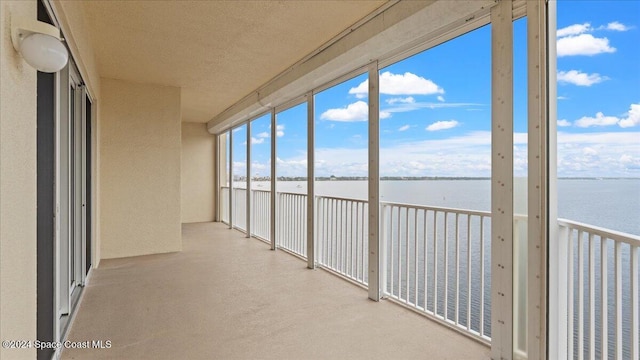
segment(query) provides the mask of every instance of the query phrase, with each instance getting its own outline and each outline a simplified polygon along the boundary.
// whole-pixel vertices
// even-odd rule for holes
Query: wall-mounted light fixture
[[[13,45],[16,50],[21,53],[26,62],[41,72],[53,73],[59,71],[66,66],[68,59],[68,52],[61,40],[60,31],[55,27],[49,24],[31,19],[18,18],[11,20],[11,36]]]

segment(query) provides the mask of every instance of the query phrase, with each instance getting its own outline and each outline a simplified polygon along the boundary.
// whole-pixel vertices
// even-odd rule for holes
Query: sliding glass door
[[[58,229],[57,234],[56,258],[57,268],[56,280],[58,320],[58,339],[62,338],[68,324],[69,315],[73,312],[86,278],[87,252],[87,203],[87,130],[86,112],[88,96],[78,71],[71,60],[69,66],[59,73],[58,85],[60,90],[57,147],[57,203],[56,212]]]

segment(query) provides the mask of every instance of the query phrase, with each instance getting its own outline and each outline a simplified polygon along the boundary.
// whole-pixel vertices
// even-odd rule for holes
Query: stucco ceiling
[[[83,2],[100,76],[137,82],[181,87],[183,121],[206,122],[233,104],[385,3],[381,0],[371,1],[144,1],[89,1]]]

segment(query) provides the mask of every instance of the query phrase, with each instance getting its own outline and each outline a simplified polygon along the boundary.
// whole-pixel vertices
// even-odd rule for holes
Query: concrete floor
[[[215,223],[183,225],[183,252],[102,261],[100,267],[94,270],[68,337],[72,341],[111,340],[111,349],[65,349],[62,359],[489,359],[489,348],[397,305],[384,301],[378,303],[368,300],[366,291],[322,270],[307,270],[305,262],[281,251],[271,252],[267,244]]]

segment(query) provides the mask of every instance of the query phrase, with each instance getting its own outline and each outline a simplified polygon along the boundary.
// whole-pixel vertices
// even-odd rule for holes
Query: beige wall
[[[207,131],[206,124],[200,123],[182,122],[182,167],[181,188],[182,222],[186,223],[214,221],[215,213],[214,208],[215,196],[214,179],[215,173],[214,169],[215,137]]]
[[[135,83],[103,78],[101,82],[100,128],[99,139],[100,163],[99,173],[101,209],[100,213],[101,255],[103,259],[178,251],[182,249],[181,230],[180,178],[181,164],[181,117],[179,88]]]
[[[19,16],[36,19],[36,1],[7,1],[1,0],[0,5],[0,179],[0,340],[19,339],[31,340],[36,338],[36,70],[29,66],[13,48],[10,37],[10,18]],[[35,358],[35,350],[31,349],[24,350],[4,349],[0,347],[0,359],[11,359]]]

